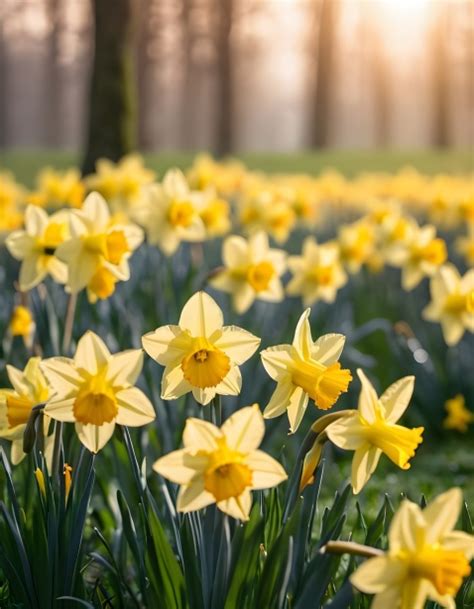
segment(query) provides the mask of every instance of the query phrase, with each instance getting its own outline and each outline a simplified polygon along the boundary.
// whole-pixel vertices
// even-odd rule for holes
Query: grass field
[[[285,154],[261,153],[241,154],[237,156],[251,168],[271,172],[305,173],[314,175],[329,167],[337,169],[349,177],[361,172],[369,171],[394,172],[404,167],[412,166],[427,174],[444,173],[466,173],[474,171],[474,160],[473,153],[467,149],[457,151],[385,151],[381,152],[365,151],[329,151],[314,153]],[[49,165],[59,169],[68,167],[80,163],[80,157],[75,153],[43,150],[32,151],[9,151],[0,153],[0,167],[14,172],[18,180],[31,186],[35,175],[42,167]],[[195,153],[184,153],[168,152],[157,154],[145,154],[147,164],[160,174],[172,165],[182,168],[189,166]]]

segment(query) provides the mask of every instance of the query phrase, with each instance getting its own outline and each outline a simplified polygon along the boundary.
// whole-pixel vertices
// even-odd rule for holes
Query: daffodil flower
[[[151,184],[144,189],[142,202],[136,211],[136,216],[141,225],[145,227],[148,239],[151,244],[159,247],[167,256],[171,256],[178,248],[182,241],[196,242],[205,240],[206,234],[204,222],[199,214],[199,203],[200,193],[194,193],[190,190],[185,178],[180,170],[174,169],[166,173],[161,184]]]
[[[129,154],[120,159],[117,164],[107,159],[99,159],[96,164],[96,173],[86,177],[85,182],[90,191],[95,191],[99,193],[105,198],[113,213],[133,218],[135,209],[142,202],[142,189],[153,182],[156,173],[144,166],[143,159],[139,154]]]
[[[65,283],[67,279],[67,267],[57,256],[58,249],[68,237],[68,214],[62,210],[50,216],[41,208],[31,205],[25,211],[25,229],[11,233],[6,240],[6,246],[12,256],[22,262],[20,270],[19,283],[22,291],[27,291],[38,285],[47,275],[51,275],[56,282]]]
[[[320,300],[329,303],[335,302],[337,292],[347,281],[347,276],[342,266],[340,259],[339,249],[336,243],[331,243],[319,245],[313,237],[308,237],[304,242],[301,256],[290,256],[288,260],[288,266],[293,275],[287,286],[287,293],[292,296],[301,296],[306,307]]]
[[[163,326],[145,335],[142,340],[143,347],[149,355],[165,368],[163,376],[161,398],[166,399],[175,399],[191,391],[198,402],[204,405],[209,403],[216,395],[236,395],[240,393],[242,379],[239,366],[252,356],[260,344],[260,339],[243,329],[233,326],[223,326],[223,314],[216,302],[204,292],[198,292],[189,299],[182,310],[178,325]]]
[[[130,273],[128,261],[133,252],[141,243],[143,239],[143,232],[138,226],[131,224],[113,224],[107,204],[99,193],[91,193],[86,199],[82,208],[71,213],[70,220],[71,238],[62,244],[57,251],[57,256],[67,264],[68,268],[67,290],[74,294],[87,287],[89,292],[96,295],[92,300],[110,295],[106,290],[100,290],[110,274],[117,280],[125,281],[129,279]]]
[[[46,380],[40,368],[41,359],[37,357],[31,357],[23,371],[10,365],[6,366],[7,373],[13,389],[0,389],[0,438],[6,439],[12,442],[11,451],[11,460],[14,465],[18,464],[25,456],[23,449],[23,436],[33,408],[46,402],[52,396]],[[45,446],[45,457],[51,454],[52,444],[46,437]],[[44,416],[44,434],[47,435],[50,421],[49,417]]]
[[[469,424],[474,423],[474,413],[469,410],[466,406],[464,395],[459,394],[445,402],[445,408],[447,412],[447,415],[443,422],[443,427],[446,429],[454,429],[463,433],[467,432]]]
[[[462,278],[453,264],[446,264],[441,267],[438,272],[430,281],[431,302],[423,311],[423,317],[428,320],[440,323],[444,339],[449,346],[457,344],[461,339],[465,331],[474,332],[474,269],[470,269]]]
[[[183,449],[172,452],[156,461],[153,467],[156,472],[181,486],[177,500],[177,509],[181,512],[188,512],[198,510],[215,503],[220,510],[237,519],[248,520],[251,504],[251,490],[271,488],[285,480],[287,476],[281,465],[266,453],[258,449],[265,432],[264,421],[257,404],[249,407],[242,408],[225,421],[221,428],[196,418],[187,419],[183,435]]]
[[[410,429],[396,424],[407,408],[413,392],[414,384],[414,376],[404,377],[391,385],[379,399],[372,385],[360,368],[357,372],[362,385],[357,411],[343,417],[326,427],[325,432],[329,439],[339,448],[355,451],[352,466],[352,483],[354,494],[359,493],[374,471],[382,454],[386,454],[390,460],[403,469],[410,469],[409,461],[422,441],[423,427]]]
[[[81,443],[93,453],[100,451],[112,436],[116,424],[134,427],[145,425],[155,418],[154,408],[143,392],[134,386],[141,372],[143,361],[143,353],[140,349],[126,351],[111,355],[103,341],[93,332],[89,331],[79,340],[74,358],[54,357],[43,361],[41,366],[54,394],[45,409],[45,414],[56,420],[75,424],[75,428]]]
[[[215,288],[232,294],[234,308],[237,313],[241,314],[247,311],[256,299],[265,301],[276,302],[283,300],[284,292],[280,278],[286,268],[286,253],[282,250],[270,248],[267,234],[263,232],[258,232],[246,239],[240,236],[230,236],[223,242],[222,255],[225,268],[210,280],[210,284]]]
[[[317,407],[324,410],[331,408],[336,402],[341,394],[347,390],[352,377],[349,370],[343,369],[338,361],[345,343],[345,337],[340,334],[326,334],[313,343],[309,321],[310,309],[307,309],[302,315],[297,325],[292,345],[281,345],[268,348],[261,352],[262,361],[266,371],[277,382],[277,386],[264,412],[264,418],[277,417],[287,411],[291,432],[293,433],[299,428],[310,398],[314,401]]]
[[[458,531],[453,530],[460,514],[462,503],[462,493],[460,489],[454,488],[437,497],[423,510],[416,504],[405,500],[393,518],[388,534],[389,549],[386,554],[369,559],[358,568],[351,576],[351,583],[362,592],[375,595],[371,609],[422,609],[428,599],[447,609],[456,609],[455,597],[461,586],[464,578],[471,573],[469,562],[474,555],[474,536]]]

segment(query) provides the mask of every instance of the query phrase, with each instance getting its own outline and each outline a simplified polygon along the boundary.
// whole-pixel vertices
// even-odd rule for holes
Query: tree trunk
[[[312,114],[310,138],[311,147],[319,148],[327,146],[329,142],[330,111],[332,100],[332,87],[334,68],[335,34],[335,28],[338,6],[338,0],[320,0],[319,3],[315,2],[315,27],[313,33],[313,45],[311,51],[311,60],[316,59],[316,75],[312,104]]]
[[[8,69],[7,46],[4,33],[4,25],[2,20],[0,20],[0,149],[6,148],[8,141],[8,136],[7,132],[8,122],[7,110],[8,106],[7,97],[9,89],[8,88]]]
[[[231,42],[231,34],[233,15],[233,0],[216,0],[216,13],[218,17],[218,22],[216,28],[216,46],[217,60],[216,73],[217,77],[216,110],[216,142],[215,151],[217,156],[221,157],[230,153],[233,149],[233,107],[234,103],[233,96],[233,62]]]
[[[138,39],[137,60],[138,105],[138,143],[141,150],[151,148],[151,133],[148,126],[148,122],[150,111],[150,88],[152,62],[150,61],[149,48],[152,38],[152,34],[150,24],[152,13],[152,0],[140,0],[139,4],[140,10],[138,27],[139,35]]]
[[[136,147],[136,85],[133,73],[134,58],[132,49],[133,27],[132,0],[93,0],[95,23],[95,47],[90,94],[90,104],[87,146],[82,168],[84,174],[93,173],[97,159],[104,157],[116,161]]]
[[[59,69],[59,36],[61,27],[60,8],[59,0],[48,0],[47,5],[47,10],[48,20],[51,26],[51,30],[48,39],[47,53],[45,59],[44,98],[45,104],[44,137],[44,141],[48,147],[59,147],[62,129],[61,102],[61,87]]]
[[[432,47],[431,59],[432,63],[432,105],[433,109],[432,140],[434,146],[443,148],[449,145],[450,94],[449,64],[448,59],[447,36],[447,26],[446,21],[449,15],[441,13],[438,17],[431,39]]]

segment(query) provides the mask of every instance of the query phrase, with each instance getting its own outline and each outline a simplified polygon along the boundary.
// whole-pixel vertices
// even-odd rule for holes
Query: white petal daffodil
[[[269,455],[258,449],[263,439],[265,430],[264,421],[257,404],[241,409],[228,418],[220,428],[208,422],[194,418],[187,419],[183,435],[184,448],[170,453],[156,461],[153,467],[155,471],[180,486],[177,502],[177,511],[186,512],[198,510],[214,503],[222,511],[236,519],[248,520],[252,502],[251,490],[271,488],[279,484],[288,477],[279,463]]]
[[[423,609],[428,599],[447,609],[456,609],[457,605],[455,599],[464,579],[470,574],[471,570],[469,563],[474,556],[474,536],[454,529],[460,514],[462,505],[462,491],[458,488],[454,488],[439,496],[423,509],[406,499],[394,516],[388,533],[389,547],[388,552],[365,561],[350,577],[351,583],[362,592],[375,595],[370,609]]]
[[[271,302],[278,302],[283,300],[285,293],[280,279],[286,268],[286,254],[283,250],[270,248],[267,234],[261,231],[252,235],[247,239],[241,236],[234,235],[227,238],[223,243],[222,254],[224,269],[211,278],[210,284],[215,288],[232,294],[233,306],[237,313],[242,314],[246,312],[256,299]]]
[[[54,357],[43,361],[41,367],[54,394],[45,409],[45,414],[56,420],[69,423],[75,423],[75,428],[81,443],[93,453],[99,452],[112,436],[116,424],[134,427],[145,425],[155,419],[155,413],[152,405],[144,393],[134,386],[141,372],[143,361],[143,353],[141,349],[123,351],[112,355],[102,340],[94,332],[88,331],[80,339],[73,359],[61,357]]]
[[[142,340],[143,347],[149,355],[165,368],[163,376],[161,398],[166,399],[176,399],[190,391],[201,405],[207,405],[216,395],[236,395],[240,393],[242,379],[239,366],[249,359],[259,346],[261,340],[249,332],[235,326],[223,326],[223,312],[210,296],[203,292],[197,292],[188,301],[183,308],[178,324],[163,326],[145,335]]]
[[[68,212],[62,211],[55,213],[50,216],[41,208],[30,204],[26,209],[24,222],[25,226],[24,230],[19,230],[12,233],[6,238],[6,246],[13,257],[22,262],[19,277],[19,284],[22,291],[27,291],[38,285],[49,274],[57,283],[65,283],[67,279],[67,267],[57,256],[57,250],[69,235]]]

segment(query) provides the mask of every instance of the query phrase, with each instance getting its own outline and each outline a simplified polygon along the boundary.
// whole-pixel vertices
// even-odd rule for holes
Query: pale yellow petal
[[[465,330],[464,326],[461,320],[453,316],[449,315],[450,316],[446,316],[440,320],[443,336],[445,341],[448,346],[454,346],[460,341],[464,334]]]
[[[440,541],[453,530],[459,517],[461,511],[463,495],[460,488],[453,488],[438,496],[431,502],[427,506],[423,511],[423,517],[427,524],[426,539],[426,543],[436,543]]]
[[[327,367],[338,361],[343,350],[346,338],[344,335],[332,333],[324,335],[317,339],[312,350],[311,357]]]
[[[99,426],[88,424],[76,423],[75,428],[81,443],[89,450],[94,453],[98,453],[112,437],[115,427],[115,420],[109,423],[105,423]]]
[[[366,441],[365,438],[364,428],[361,423],[358,413],[355,410],[353,413],[330,424],[325,431],[330,440],[338,447],[347,450],[356,450],[364,445]]]
[[[130,349],[125,351],[112,355],[108,363],[107,372],[107,379],[114,383],[117,386],[121,386],[134,385],[140,375],[142,369],[144,356],[142,349]]]
[[[409,403],[413,393],[415,378],[414,376],[406,376],[389,386],[380,398],[380,402],[383,407],[385,419],[391,423],[396,423],[404,413]]]
[[[368,481],[375,470],[382,454],[381,450],[368,444],[356,449],[354,455],[352,463],[352,473],[351,477],[353,490],[354,494],[358,494]]]
[[[264,437],[265,429],[264,420],[259,408],[258,403],[254,405],[242,408],[236,412],[226,420],[221,429],[226,438],[228,446],[238,451],[245,453],[254,450],[259,447]]]
[[[193,387],[192,391],[194,399],[200,404],[204,406],[209,404],[216,395],[217,391],[217,387],[201,388]],[[226,393],[224,388],[223,394],[229,395]]]
[[[223,436],[220,430],[215,425],[197,418],[187,418],[183,434],[183,444],[185,448],[190,448],[207,451],[212,451],[216,449],[217,445],[216,440],[223,437]]]
[[[358,409],[361,416],[368,422],[374,422],[376,410],[378,403],[378,397],[373,386],[362,370],[358,368],[357,373],[361,382],[361,390],[358,405]]]
[[[133,427],[145,425],[154,420],[156,416],[153,406],[147,397],[142,391],[135,387],[132,387],[122,390],[115,394],[119,408],[116,420],[117,424],[125,425]]]
[[[156,329],[155,331],[145,334],[142,338],[142,344],[145,351],[154,359],[159,363],[166,366],[182,360],[189,347],[191,340],[189,334],[183,332],[179,326],[175,325],[167,325]]]
[[[443,548],[455,551],[461,551],[470,561],[474,556],[474,536],[461,531],[452,531],[443,537],[442,542]]]
[[[237,366],[232,366],[227,374],[224,378],[214,389],[214,394],[217,393],[221,395],[237,395],[240,393],[242,384],[242,378],[240,370]]]
[[[75,367],[74,360],[62,357],[54,357],[42,361],[40,368],[51,385],[53,392],[63,397],[65,397],[77,391],[78,386],[82,383],[82,379]]]
[[[184,377],[181,366],[173,367],[166,367],[162,379],[162,386],[161,399],[176,399],[192,390],[192,386],[190,384]]]
[[[215,503],[215,499],[212,494],[205,490],[203,476],[194,479],[189,485],[183,486],[180,488],[177,499],[177,510],[184,513],[201,509],[211,504]]]
[[[307,308],[300,317],[296,327],[293,343],[293,346],[301,357],[306,360],[310,359],[313,346],[309,321],[309,316],[311,312],[311,308]]]
[[[110,218],[110,214],[108,206],[104,198],[97,192],[92,192],[86,197],[81,210],[88,218],[94,222],[94,229],[98,234],[102,229],[106,228],[109,223]]]
[[[252,489],[262,489],[274,487],[287,479],[287,474],[279,462],[266,453],[260,450],[254,450],[246,457],[245,462],[252,471]]]
[[[294,389],[294,386],[291,381],[291,376],[282,380],[278,383],[276,388],[271,397],[269,402],[266,407],[263,414],[264,418],[270,419],[281,415],[285,412],[289,405],[291,395]]]
[[[223,325],[223,316],[222,311],[215,301],[207,294],[201,291],[193,295],[187,302],[183,308],[179,321],[179,326],[184,330],[188,330],[193,337],[209,337],[215,332],[222,329]]]
[[[256,351],[261,341],[261,339],[247,331],[236,326],[227,326],[222,329],[222,334],[214,343],[215,346],[226,353],[232,361],[238,365],[242,364],[250,358]]]
[[[217,503],[217,506],[220,510],[234,518],[244,521],[248,520],[252,502],[251,494],[249,490],[245,490],[239,497],[232,497],[226,500]]]
[[[289,398],[289,402],[287,410],[288,419],[289,419],[291,433],[295,433],[297,430],[303,418],[309,401],[309,395],[300,387],[295,387],[291,393]]]
[[[383,592],[380,593],[375,596],[372,602],[371,609],[387,609],[396,608],[399,603],[401,596],[401,585],[400,585],[388,588]]]
[[[241,236],[233,235],[226,238],[224,241],[222,249],[222,258],[226,267],[233,268],[246,266],[250,261],[248,251],[248,242]]]
[[[110,352],[102,339],[89,329],[81,338],[78,343],[74,357],[74,361],[77,368],[83,369],[92,374],[96,374],[99,369],[108,364],[108,363],[111,358]]]
[[[48,223],[48,216],[46,212],[38,206],[34,205],[28,205],[25,214],[25,227],[27,231],[30,235],[39,236],[44,232]]]
[[[359,591],[371,594],[379,594],[393,587],[398,587],[406,575],[407,568],[401,560],[387,556],[381,556],[368,559],[362,563],[350,577],[351,582]],[[388,605],[385,609],[389,609]]]
[[[41,268],[39,264],[39,255],[33,254],[24,259],[20,269],[19,280],[20,287],[22,291],[26,291],[30,290],[41,282],[47,274],[46,268]]]
[[[390,552],[395,553],[401,550],[416,550],[416,545],[418,531],[424,527],[425,522],[421,510],[418,505],[408,500],[404,500],[392,519],[388,535]]]
[[[11,448],[10,457],[12,465],[17,465],[26,457],[26,453],[24,453],[23,448],[23,437],[21,437],[12,441]]]
[[[427,579],[411,578],[406,578],[402,587],[402,595],[400,609],[423,609],[431,586]]]
[[[160,458],[154,463],[153,468],[159,474],[171,481],[178,484],[185,485],[189,484],[196,476],[203,474],[209,463],[209,457],[205,454],[193,454],[187,449],[181,449],[170,453]]]
[[[75,420],[73,409],[74,403],[76,398],[74,396],[73,398],[61,399],[53,399],[48,402],[44,410],[44,413],[53,419],[63,422],[74,422]]]
[[[18,260],[22,260],[27,257],[33,255],[35,244],[35,239],[30,235],[24,231],[16,231],[9,235],[5,241],[5,244],[8,250],[13,257]]]
[[[239,314],[244,314],[251,306],[255,302],[256,294],[253,288],[246,282],[241,282],[238,288],[233,295],[233,304],[235,311]]]
[[[6,369],[9,379],[13,387],[17,393],[22,394],[29,394],[29,389],[28,382],[24,376],[24,372],[9,364],[7,364]]]
[[[293,360],[291,353],[292,349],[291,345],[280,345],[272,347],[266,349],[261,352],[262,363],[266,371],[272,379],[279,381],[280,377],[288,375],[289,368]]]

